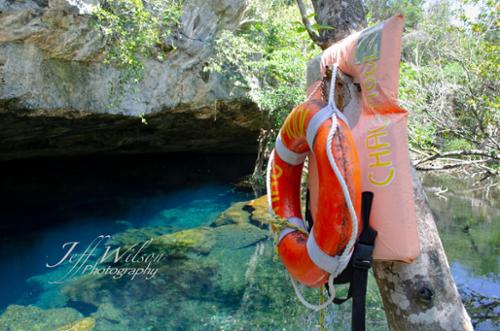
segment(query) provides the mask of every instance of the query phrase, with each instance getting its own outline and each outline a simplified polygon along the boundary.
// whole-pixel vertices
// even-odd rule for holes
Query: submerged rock
[[[196,228],[153,236],[152,242],[147,251],[165,254],[165,258],[157,266],[159,271],[150,280],[145,277],[114,279],[110,276],[98,275],[83,275],[72,280],[63,287],[62,294],[68,302],[85,303],[97,307],[97,311],[90,313],[89,317],[95,320],[94,331],[143,330],[147,328],[154,330],[293,330],[314,329],[318,321],[318,314],[307,309],[297,300],[285,269],[281,263],[274,261],[274,253],[268,225],[267,203],[265,199],[258,199],[248,202],[236,203],[222,213],[213,226]],[[385,330],[386,326],[376,285],[371,277],[369,284],[368,301],[369,330]],[[340,308],[334,307],[327,310],[326,314],[329,327],[348,327],[350,323],[350,307],[346,304]],[[128,230],[115,236],[120,239],[114,243],[134,244],[134,239],[140,242],[156,231],[151,228]],[[306,299],[312,303],[317,303],[319,298],[317,289],[303,289]],[[57,326],[80,322],[84,325],[81,314],[71,309],[78,314],[75,318]],[[142,263],[125,264],[120,262],[119,267],[144,267]],[[345,296],[348,291],[337,288],[339,296]],[[11,314],[0,320],[13,318]]]
[[[55,331],[92,331],[94,328],[96,323],[94,318],[89,317],[85,318],[77,321],[63,326],[56,329]]]
[[[147,240],[174,231],[173,227],[165,226],[157,226],[155,227],[131,228],[117,234],[112,235],[112,237],[107,241],[106,245],[114,246],[127,247]]]
[[[81,313],[71,308],[43,309],[33,306],[10,305],[0,317],[0,330],[7,331],[40,331],[55,330],[63,326],[67,326],[72,323],[81,322],[83,317]],[[84,323],[78,325],[90,325],[88,320]],[[93,329],[85,329],[74,329],[83,331],[91,330]]]
[[[104,303],[99,306],[97,312],[91,315],[96,321],[96,330],[117,331],[132,330],[132,323],[129,318],[125,315],[124,311],[115,307],[112,303]]]
[[[214,235],[210,228],[204,227],[200,227],[198,228],[190,229],[169,234],[166,234],[156,238],[153,238],[152,247],[158,250],[165,251],[166,255],[170,257],[181,257],[190,252],[201,254],[208,254],[211,250],[214,244]]]
[[[247,223],[250,213],[244,210],[244,208],[247,203],[245,202],[239,202],[232,205],[232,206],[220,214],[218,218],[213,222],[211,223],[210,227],[217,227],[225,225]]]
[[[268,204],[266,195],[261,197],[247,202],[241,202],[233,204],[232,206],[222,213],[219,216],[210,226],[213,227],[217,227],[230,224],[251,224],[262,229],[269,229],[269,226],[273,218],[269,212]]]
[[[141,325],[152,325],[174,330],[192,329],[194,325],[205,326],[213,325],[217,320],[211,319],[214,314],[223,312],[229,316],[236,313],[244,297],[249,280],[255,269],[255,250],[269,239],[269,231],[250,223],[251,212],[245,211],[246,203],[236,203],[224,213],[225,217],[234,216],[233,222],[215,227],[200,227],[154,236],[146,252],[165,253],[165,259],[157,266],[159,270],[154,278],[117,279],[107,276],[83,275],[65,285],[62,291],[68,300],[86,302],[98,307],[98,311],[91,315],[96,321],[96,330],[119,330],[115,324],[119,323],[121,329],[140,329]],[[135,240],[142,240],[155,232],[154,227],[148,227],[141,234],[141,229],[128,230],[114,236],[114,244],[133,244]],[[142,267],[141,263],[135,263],[133,267]],[[119,264],[124,268],[130,265]],[[110,323],[110,319],[118,321]]]
[[[154,236],[153,243],[148,249],[154,252],[164,252],[166,257],[158,266],[158,273],[152,278],[139,277],[132,279],[88,275],[80,276],[65,285],[62,291],[67,300],[87,303],[98,308],[88,316],[95,320],[95,331],[143,330],[147,328],[154,330],[294,330],[313,329],[318,321],[318,314],[310,311],[299,303],[282,264],[273,260],[274,254],[269,230],[263,228],[269,222],[266,199],[259,199],[248,202],[236,203],[222,213],[216,226],[196,228]],[[378,294],[375,283],[370,279],[368,298],[368,313],[373,319],[369,325],[369,330],[383,330],[386,326]],[[346,327],[350,322],[349,306],[327,310],[327,319],[331,325]],[[140,234],[141,229],[116,235],[129,245],[134,238],[139,239],[154,232],[151,228],[144,228],[144,235]],[[307,300],[315,304],[319,300],[317,290],[303,290]],[[81,313],[74,318],[60,325],[64,325],[80,321],[83,325]],[[339,295],[345,295],[346,291],[339,290]],[[134,263],[133,267],[140,267],[141,263]]]

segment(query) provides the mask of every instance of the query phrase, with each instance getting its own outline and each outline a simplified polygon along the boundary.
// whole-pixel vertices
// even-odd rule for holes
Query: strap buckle
[[[353,259],[352,264],[354,268],[367,270],[371,268],[373,260],[372,254],[373,252],[374,246],[360,243],[356,243],[355,249],[353,253]]]

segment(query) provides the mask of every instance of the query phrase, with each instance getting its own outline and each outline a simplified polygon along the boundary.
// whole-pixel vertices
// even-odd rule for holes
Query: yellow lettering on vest
[[[375,88],[376,88],[376,82],[377,62],[375,62],[376,58],[374,55],[370,55],[363,58],[363,62],[366,62],[363,67],[363,71],[362,75],[363,77],[362,82],[363,92],[366,97],[366,100],[369,106],[372,108],[374,107],[374,101],[373,99],[377,97],[378,93]]]
[[[365,64],[365,68],[369,68],[365,70],[363,74],[365,76],[370,76],[374,74],[376,70],[376,63],[372,61]]]
[[[367,148],[372,150],[374,149],[389,148],[390,144],[386,142],[380,142],[379,138],[387,136],[387,132],[385,131],[379,131],[381,132],[376,132],[367,136],[367,140],[366,142]]]
[[[376,186],[386,186],[390,184],[393,179],[395,175],[395,171],[393,167],[391,167],[389,171],[389,174],[384,180],[380,181],[375,180],[372,173],[371,172],[368,176],[369,182]]]
[[[369,153],[369,157],[374,157],[375,159],[375,163],[370,163],[369,166],[370,168],[387,167],[392,165],[392,163],[391,161],[387,161],[383,162],[381,159],[381,156],[388,155],[390,155],[391,154],[389,150],[381,150],[375,152]]]
[[[362,62],[367,62],[373,60],[377,60],[377,56],[373,54],[369,54],[371,55],[367,55],[363,57]]]
[[[370,171],[368,174],[368,178],[370,183],[376,186],[386,186],[390,184],[395,176],[395,170],[391,158],[390,144],[382,139],[388,135],[387,128],[390,122],[387,118],[382,120],[382,118],[377,116],[376,119],[382,122],[379,127],[369,130],[365,141],[367,149],[371,151],[368,155],[371,162],[368,166],[370,168],[387,168],[388,173],[384,179],[380,180],[375,179],[374,174]]]
[[[388,118],[384,118],[379,115],[377,115],[376,114],[375,119],[377,122],[381,122],[381,126],[378,127],[373,129],[368,130],[368,133],[372,134],[373,133],[380,132],[386,129],[390,122]]]
[[[368,77],[364,82],[365,89],[369,92],[373,90],[375,88],[376,84],[375,79],[372,77]]]

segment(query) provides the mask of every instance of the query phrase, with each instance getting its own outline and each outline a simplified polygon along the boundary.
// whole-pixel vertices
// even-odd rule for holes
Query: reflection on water
[[[250,195],[235,191],[231,184],[252,170],[253,157],[177,155],[169,158],[160,156],[29,161],[3,164],[3,172],[11,175],[0,180],[0,188],[5,207],[0,212],[0,312],[0,330],[17,330],[23,327],[51,330],[71,326],[79,330],[228,330],[318,330],[318,314],[312,313],[298,303],[282,265],[273,260],[272,240],[266,227],[260,222],[268,213],[260,201],[249,203]],[[424,182],[454,276],[477,330],[499,329],[500,264],[500,225],[498,200],[482,197],[480,192],[465,193],[466,183],[426,175]],[[367,300],[368,330],[388,330],[374,278],[370,276]],[[345,306],[329,308],[326,312],[327,327],[337,330],[350,330],[350,307],[348,302]],[[91,256],[84,252],[99,235],[113,235],[96,245]],[[307,290],[305,296],[309,302],[319,302],[318,291]],[[64,256],[71,246],[62,247],[63,243],[76,241],[73,258]],[[76,265],[100,272],[73,272]],[[55,264],[64,259],[56,268],[46,268],[45,263]],[[66,277],[71,274],[70,279],[59,284],[51,284]]]
[[[487,330],[500,329],[500,201],[498,197],[498,191],[490,191],[487,196],[485,190],[473,187],[471,182],[449,178],[444,176],[426,175],[423,180],[432,210],[435,215],[438,228],[451,268],[456,283],[477,330]]]

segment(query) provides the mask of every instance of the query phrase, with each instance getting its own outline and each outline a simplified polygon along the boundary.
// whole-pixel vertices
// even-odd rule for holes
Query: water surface
[[[10,305],[33,305],[44,310],[34,312],[25,308],[19,308],[25,319],[46,317],[46,310],[68,307],[81,318],[87,316],[97,320],[96,330],[277,330],[318,330],[318,315],[309,311],[298,303],[281,263],[273,261],[272,239],[267,231],[261,228],[251,206],[235,203],[253,198],[250,194],[236,189],[234,184],[252,171],[254,156],[196,156],[183,154],[170,156],[145,156],[103,157],[16,161],[1,164],[3,174],[9,174],[0,179],[0,190],[3,207],[0,211],[0,312]],[[496,190],[487,195],[469,182],[438,176],[426,175],[423,180],[456,283],[477,330],[500,330],[500,205]],[[61,284],[50,284],[66,275],[71,265],[67,262],[56,268],[47,268],[46,263],[54,264],[64,255],[63,243],[78,241],[82,248],[100,235],[109,234],[120,245],[125,246],[165,235],[173,235],[161,250],[169,254],[156,278],[135,280],[75,277],[72,281]],[[369,330],[388,330],[374,278],[370,277],[367,302]],[[329,308],[326,312],[327,325],[338,330],[350,330],[350,303],[344,306]],[[318,292],[309,290],[305,294],[309,301],[318,302]],[[187,237],[174,237],[186,229],[192,229]]]
[[[56,293],[58,288],[53,286],[40,287],[40,282],[34,282],[32,278],[53,271],[45,265],[56,263],[64,254],[63,243],[78,242],[86,246],[99,235],[112,235],[130,228],[155,227],[170,228],[172,232],[209,224],[233,202],[249,199],[248,193],[236,190],[233,184],[240,180],[251,171],[253,156],[211,156],[180,154],[171,156],[135,156],[70,158],[14,161],[2,163],[2,173],[9,175],[0,179],[2,207],[0,216],[0,312],[10,304],[35,304],[44,308],[61,306],[60,298]]]

